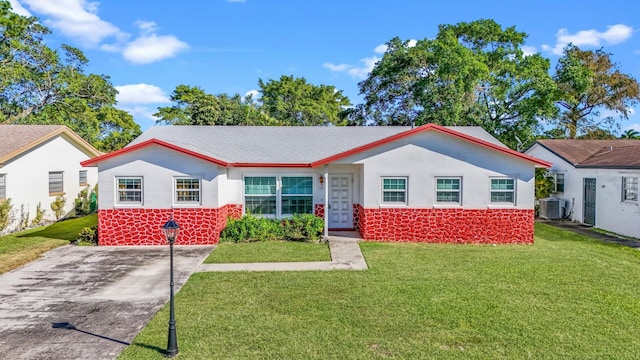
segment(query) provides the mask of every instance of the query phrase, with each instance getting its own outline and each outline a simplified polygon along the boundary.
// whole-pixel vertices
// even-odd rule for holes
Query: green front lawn
[[[278,241],[270,241],[266,242],[246,243],[220,243],[205,261],[205,263],[236,263],[259,262],[295,262],[318,261],[331,261],[330,251],[327,243],[288,242]]]
[[[535,245],[466,245],[361,243],[370,270],[356,271],[196,273],[176,296],[176,315],[180,357],[186,359],[531,359],[633,359],[640,353],[640,290],[640,251],[606,244],[542,224],[537,224]],[[159,349],[166,348],[168,309],[166,305],[121,355],[121,359],[162,359]]]
[[[67,220],[55,223],[45,227],[41,227],[0,237],[0,274],[10,271],[39,258],[41,254],[54,248],[60,246],[65,245],[74,240],[82,228],[94,226],[97,224],[97,215],[95,214],[79,218]]]

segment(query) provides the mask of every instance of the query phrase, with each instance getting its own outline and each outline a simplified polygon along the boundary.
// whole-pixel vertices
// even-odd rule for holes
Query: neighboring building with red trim
[[[139,245],[164,243],[159,227],[172,215],[182,227],[179,244],[216,244],[228,217],[238,217],[246,213],[282,218],[295,213],[312,213],[325,219],[325,234],[331,229],[356,229],[365,240],[470,243],[532,243],[534,219],[534,167],[550,167],[548,162],[509,149],[479,127],[445,127],[430,124],[417,127],[280,127],[154,126],[125,148],[84,162],[83,166],[97,166],[99,173],[99,236],[101,245]]]

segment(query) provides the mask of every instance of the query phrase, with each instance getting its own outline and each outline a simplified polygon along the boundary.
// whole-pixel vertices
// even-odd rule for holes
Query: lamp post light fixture
[[[168,334],[168,342],[167,349],[165,353],[167,357],[174,357],[178,352],[177,338],[176,334],[174,304],[174,286],[173,263],[173,246],[179,232],[180,227],[171,215],[170,219],[161,227],[170,246],[170,310]]]

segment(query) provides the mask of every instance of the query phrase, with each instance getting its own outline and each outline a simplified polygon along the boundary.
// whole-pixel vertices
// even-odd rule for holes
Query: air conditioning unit
[[[555,198],[548,198],[544,199],[539,199],[539,217],[547,219],[560,219],[564,217],[565,202],[563,199]]]

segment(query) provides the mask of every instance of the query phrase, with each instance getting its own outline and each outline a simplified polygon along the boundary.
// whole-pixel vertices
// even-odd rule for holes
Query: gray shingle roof
[[[410,127],[274,127],[249,126],[153,126],[127,146],[134,145],[154,138],[225,162],[242,163],[279,163],[290,164],[310,163],[386,138],[411,129]],[[505,146],[480,127],[448,127],[451,129],[500,146]]]

